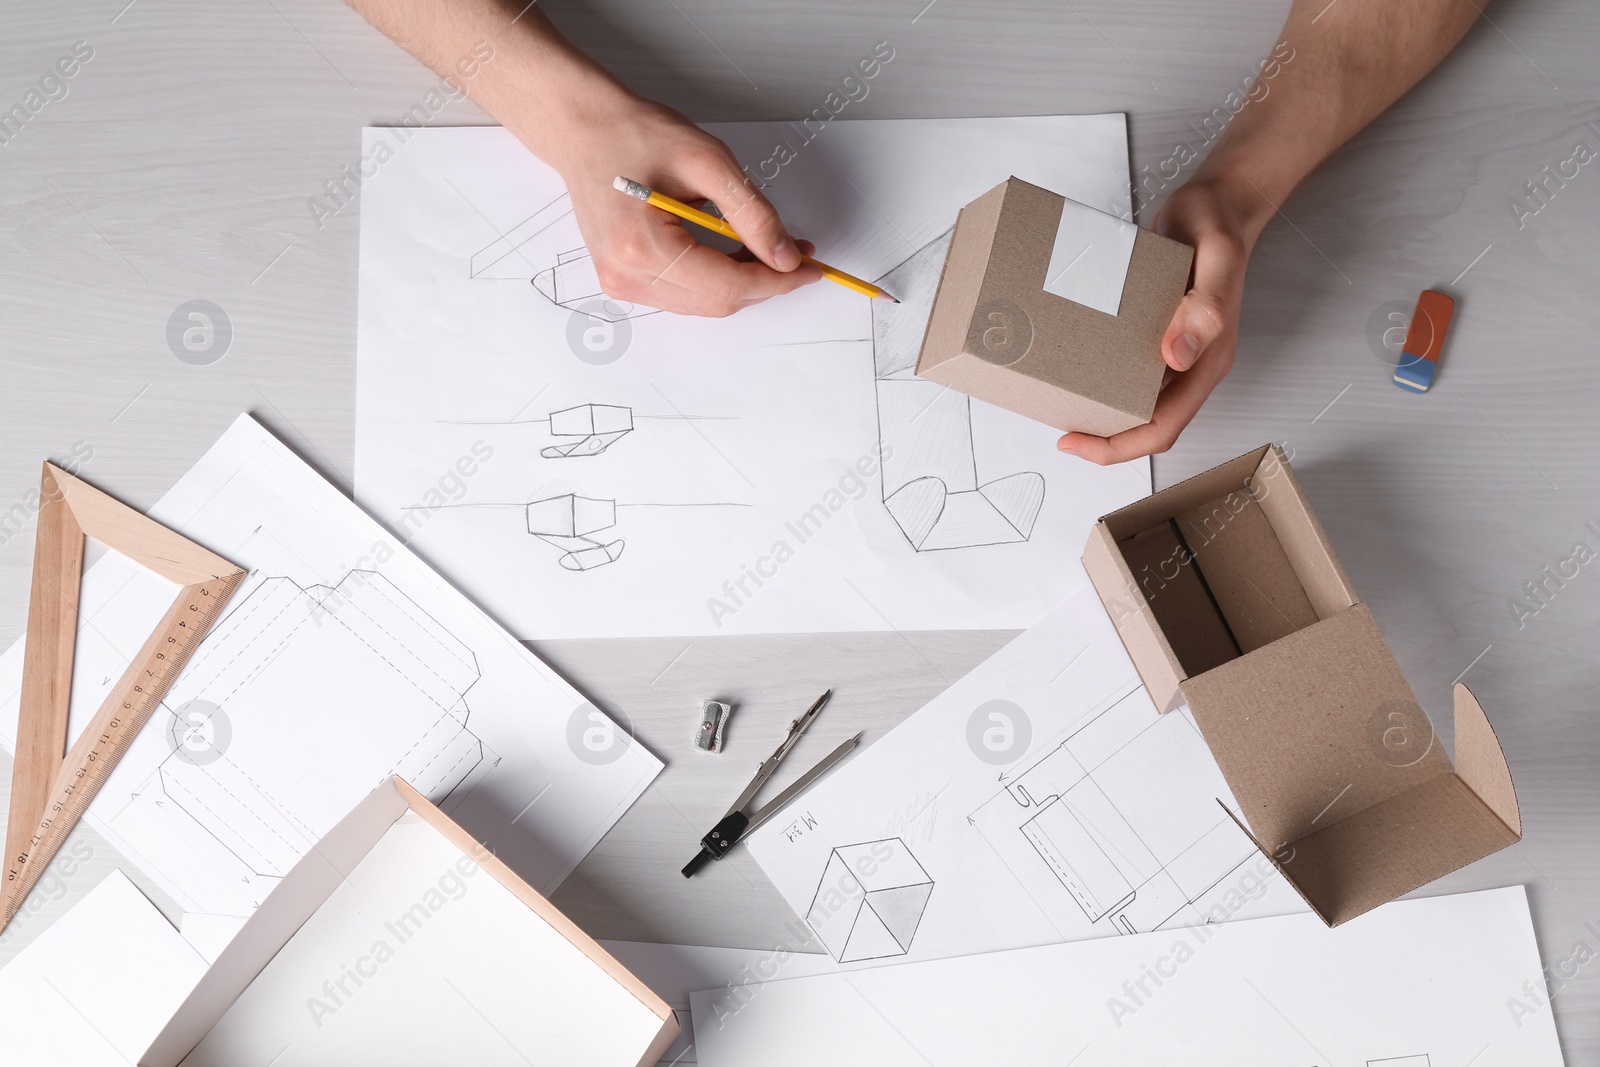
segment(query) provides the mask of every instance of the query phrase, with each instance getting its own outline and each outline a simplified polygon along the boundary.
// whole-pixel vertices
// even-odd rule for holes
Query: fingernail
[[[1174,353],[1185,370],[1192,365],[1198,353],[1198,342],[1191,334],[1183,333],[1174,343]]]
[[[1058,450],[1067,453],[1076,454],[1072,443],[1068,437],[1062,437],[1058,442]]]
[[[774,249],[773,257],[775,264],[780,270],[789,271],[799,266],[801,262],[801,254],[793,241],[787,237],[783,237]]]

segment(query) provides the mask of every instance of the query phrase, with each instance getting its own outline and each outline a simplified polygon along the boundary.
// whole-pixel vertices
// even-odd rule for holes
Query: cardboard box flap
[[[1456,774],[1446,773],[1356,812],[1280,850],[1278,868],[1329,925],[1337,925],[1514,843],[1518,838]]]
[[[1285,455],[1277,446],[1272,446],[1272,459],[1262,463],[1248,483],[1251,493],[1270,521],[1290,559],[1294,560],[1297,577],[1318,618],[1327,618],[1360,600]]]
[[[1159,709],[1164,712],[1181,702],[1178,686],[1187,674],[1136,584],[1127,561],[1105,525],[1097,523],[1091,532],[1082,560],[1086,570],[1146,688]]]
[[[1446,755],[1430,735],[1426,745],[1392,745],[1394,729],[1418,732],[1428,723],[1365,604],[1358,604],[1331,618],[1323,620],[1185,682],[1179,686],[1251,829],[1270,851],[1300,840],[1354,814],[1452,770]]]
[[[1316,622],[1320,617],[1306,594],[1295,567],[1264,507],[1245,489],[1240,488],[1183,513],[1175,520],[1237,645],[1237,653],[1247,653]]]
[[[1519,806],[1506,758],[1492,726],[1476,698],[1465,685],[1458,683],[1454,687],[1454,721],[1457,774],[1514,835],[1520,838],[1522,830]]]
[[[1174,652],[1184,676],[1201,674],[1240,655],[1240,648],[1216,604],[1216,599],[1197,567],[1185,563],[1189,553],[1173,521],[1158,525],[1121,543],[1122,556],[1135,579],[1158,628]]]
[[[1201,505],[1232,490],[1244,487],[1272,446],[1264,445],[1252,451],[1194,476],[1167,489],[1103,516],[1101,520],[1117,541],[1133,536],[1156,524]]]
[[[974,240],[952,241],[942,267],[937,289],[940,294],[965,293],[964,299],[934,299],[916,364],[916,373],[922,374],[941,363],[962,356],[965,337],[973,318],[984,271],[986,267],[1007,186],[1002,184],[963,208],[958,216],[955,230],[964,237],[972,235]]]

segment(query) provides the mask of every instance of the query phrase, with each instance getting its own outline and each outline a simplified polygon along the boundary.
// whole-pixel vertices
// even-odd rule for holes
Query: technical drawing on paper
[[[608,298],[600,285],[592,259],[579,230],[568,193],[559,197],[470,257],[469,274],[473,279],[529,280],[542,296],[555,305],[612,323],[657,313],[658,309]]]
[[[1180,712],[1149,718],[1142,690],[1134,687],[1014,776],[1005,776],[1005,791],[978,809],[979,825],[1018,873],[1042,863],[1053,877],[1047,881],[1069,896],[1089,922],[1125,934],[1206,923],[1215,899],[1226,891],[1229,876],[1258,853],[1219,806],[1208,804],[1188,805],[1183,811],[1164,806],[1148,787],[1152,767],[1212,766],[1212,758],[1196,727]],[[1019,838],[1031,847],[1013,848]]]
[[[606,542],[589,536],[616,526],[616,500],[590,498],[568,493],[531,502],[526,507],[526,520],[529,533],[563,551],[557,562],[564,568],[573,571],[589,570],[617,561],[621,556],[626,543],[621,538]]]
[[[619,508],[691,508],[750,507],[747,503],[733,502],[620,502],[613,498],[588,497],[571,491],[540,498],[526,503],[489,502],[410,506],[404,509],[431,512],[441,509],[515,509],[522,512],[527,533],[560,550],[556,563],[569,572],[586,572],[614,563],[622,557],[627,542],[621,538],[610,540],[594,536],[617,526]]]
[[[1043,505],[1046,481],[1038,471],[1021,471],[990,477],[980,471],[969,397],[914,375],[915,362],[951,235],[948,231],[876,280],[899,297],[900,304],[872,301],[874,377],[880,441],[888,447],[882,465],[882,502],[913,549],[917,552],[990,546],[1029,541]],[[657,309],[606,299],[577,226],[568,194],[563,195],[471,256],[470,275],[476,279],[529,279],[551,303],[612,323],[653,314]],[[544,448],[540,454],[548,459],[601,454],[612,441],[634,429],[631,411],[600,405],[585,405],[551,414],[551,435],[581,438]]]
[[[938,237],[876,281],[899,298],[900,304],[872,301],[874,373],[880,438],[886,452],[882,465],[882,501],[915,551],[968,548],[1028,541],[1042,507],[1046,486],[1042,473],[1024,470],[991,478],[979,472],[970,397],[914,375],[915,364],[952,231]]]
[[[606,454],[613,444],[641,428],[640,423],[647,421],[669,423],[738,422],[740,416],[685,414],[681,412],[670,414],[641,413],[626,405],[590,402],[554,410],[540,418],[505,420],[439,420],[442,425],[510,427],[544,426],[553,443],[539,447],[539,457],[549,460],[592,457]]]
[[[554,437],[570,437],[578,440],[541,448],[541,458],[552,459],[594,456],[604,453],[611,445],[634,429],[632,408],[623,406],[596,404],[585,404],[552,412],[548,415],[550,434]]]
[[[242,896],[257,903],[263,893],[382,779],[395,773],[444,804],[495,761],[469,726],[467,695],[480,676],[476,655],[377,571],[351,570],[335,584],[303,586],[288,577],[265,577],[217,626],[166,698],[168,709],[211,708],[212,748],[200,755],[177,745],[107,824],[160,867],[205,872],[204,877],[184,880],[199,894],[198,909],[240,915]],[[371,729],[373,711],[381,714],[383,730]]]
[[[900,838],[896,837],[836,847],[831,852],[805,920],[837,961],[845,963],[903,955],[909,951],[935,883]]]

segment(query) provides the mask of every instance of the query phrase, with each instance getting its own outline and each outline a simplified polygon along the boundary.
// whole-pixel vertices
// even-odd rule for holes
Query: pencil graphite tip
[[[880,290],[873,298],[898,304],[900,301],[888,293]]]
[[[642,184],[619,175],[614,178],[613,185],[615,189],[637,199],[647,201],[652,191]]]

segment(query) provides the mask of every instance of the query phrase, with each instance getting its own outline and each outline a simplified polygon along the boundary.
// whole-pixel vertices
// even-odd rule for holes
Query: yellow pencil
[[[614,179],[614,188],[628,195],[736,241],[744,243],[735,230],[724,220],[657,192],[633,180],[619,176]],[[875,299],[898,303],[898,300],[877,286],[808,256],[803,256],[803,261],[819,268],[825,278],[836,283]]]

